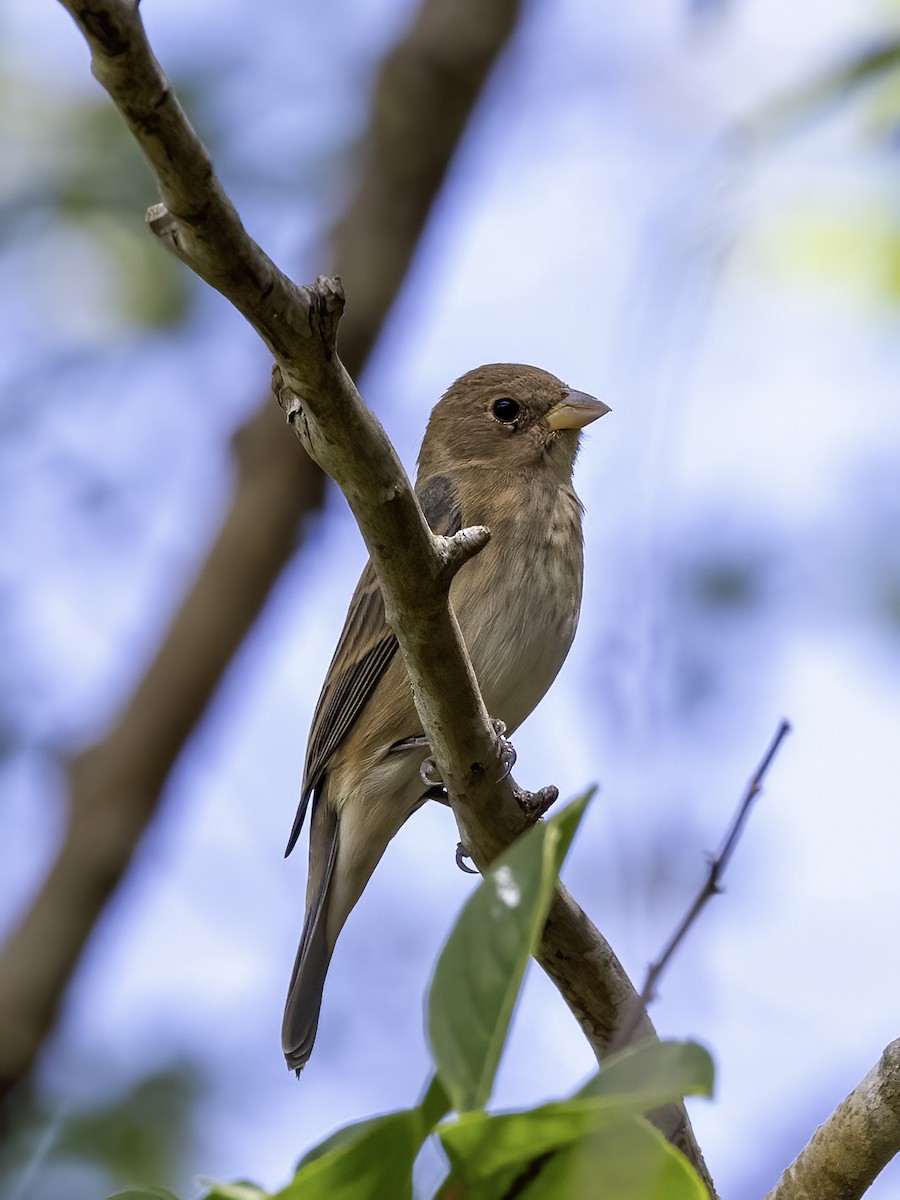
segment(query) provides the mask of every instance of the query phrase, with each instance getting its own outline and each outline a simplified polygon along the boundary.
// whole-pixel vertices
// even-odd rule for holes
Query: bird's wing
[[[348,614],[315,711],[308,744],[300,802],[285,853],[290,854],[300,833],[310,798],[322,784],[332,756],[359,716],[397,650],[398,644],[385,619],[383,598],[372,563],[368,561],[351,600]],[[453,482],[445,476],[437,476],[417,486],[417,495],[427,521],[433,532],[449,536],[462,528],[460,503]]]

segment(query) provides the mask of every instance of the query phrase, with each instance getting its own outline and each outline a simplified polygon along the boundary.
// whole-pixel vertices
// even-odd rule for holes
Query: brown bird
[[[455,576],[449,594],[489,713],[512,733],[532,711],[557,675],[572,642],[580,610],[583,568],[582,507],[572,487],[572,473],[582,428],[609,411],[604,403],[567,387],[553,375],[529,365],[498,364],[479,367],[456,380],[434,408],[420,450],[415,491],[432,531],[447,535],[474,524],[490,528],[491,542]],[[338,935],[392,837],[430,794],[419,772],[428,750],[396,639],[385,621],[383,599],[370,562],[357,586],[316,710],[309,739],[300,804],[285,854],[293,849],[312,799],[309,862],[305,924],[289,987],[281,1033],[287,1065],[299,1073],[310,1057],[317,1028],[326,973]]]

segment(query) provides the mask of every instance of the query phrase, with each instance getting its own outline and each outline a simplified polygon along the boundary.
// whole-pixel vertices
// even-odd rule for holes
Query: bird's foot
[[[466,865],[466,859],[470,857],[462,842],[458,842],[455,858],[456,864],[461,871],[468,874],[479,874],[478,869]]]
[[[402,752],[417,749],[428,749],[428,739],[423,735],[417,735],[412,737],[403,739],[394,743],[390,748],[390,753]]]
[[[504,736],[506,729],[505,723],[498,719],[492,719],[493,729],[500,742],[502,773],[497,782],[503,782],[509,775],[518,757],[511,741]],[[437,769],[433,758],[427,757],[421,764],[419,773],[422,780],[428,788],[444,788],[443,782],[436,774]],[[391,748],[391,753],[415,749],[428,749],[428,740],[422,735],[397,742]]]
[[[443,781],[435,775],[437,768],[433,758],[428,757],[422,761],[419,771],[420,777],[423,783],[430,789],[442,789],[444,786]]]
[[[492,719],[492,724],[494,731],[500,742],[501,754],[501,763],[504,769],[503,773],[497,781],[498,783],[504,781],[510,774],[517,758],[517,754],[511,741],[505,737],[506,725],[502,720]]]
[[[528,822],[532,824],[541,819],[558,798],[559,794],[558,788],[552,785],[548,785],[535,792],[530,792],[520,788],[515,788],[515,799]]]

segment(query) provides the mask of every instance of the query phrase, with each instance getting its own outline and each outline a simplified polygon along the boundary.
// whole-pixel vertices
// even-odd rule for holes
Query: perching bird
[[[532,712],[558,673],[571,644],[579,617],[583,570],[582,507],[572,487],[572,473],[582,428],[609,411],[604,403],[569,388],[551,374],[528,365],[498,364],[479,367],[456,380],[433,410],[419,454],[416,494],[433,532],[448,535],[470,525],[486,525],[492,533],[486,548],[460,568],[449,594],[489,713],[511,732]],[[397,640],[385,622],[383,600],[370,562],[359,580],[315,713],[308,744],[300,805],[285,853],[292,850],[312,799],[310,843],[305,924],[288,991],[282,1033],[286,1064],[299,1073],[310,1057],[317,1028],[326,973],[338,935],[392,837],[429,795],[419,772],[429,749],[407,743],[423,734]]]

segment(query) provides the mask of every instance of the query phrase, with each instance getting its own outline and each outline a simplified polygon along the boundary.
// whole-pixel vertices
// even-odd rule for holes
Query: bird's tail
[[[320,796],[314,808],[310,834],[310,871],[307,892],[306,919],[290,982],[282,1026],[282,1044],[287,1066],[299,1074],[311,1055],[317,1029],[325,980],[334,945],[333,937],[329,936],[328,900],[338,849],[338,817],[334,808]]]

